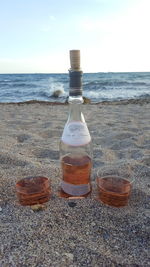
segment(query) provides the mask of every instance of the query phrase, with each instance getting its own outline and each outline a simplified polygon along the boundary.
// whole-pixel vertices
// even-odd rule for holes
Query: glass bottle
[[[71,50],[70,53],[71,68],[69,71],[70,83],[69,96],[68,100],[69,104],[69,116],[64,128],[60,144],[60,158],[62,174],[61,187],[61,191],[67,196],[84,196],[88,194],[91,190],[91,184],[90,180],[92,164],[92,152],[91,137],[88,129],[81,109],[83,101],[82,92],[82,75],[83,73],[80,68],[80,50]]]

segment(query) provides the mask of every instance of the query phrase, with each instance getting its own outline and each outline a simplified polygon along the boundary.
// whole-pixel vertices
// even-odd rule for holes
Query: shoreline
[[[120,105],[137,104],[142,104],[142,105],[146,103],[146,104],[150,103],[150,97],[146,97],[148,98],[131,99],[123,100],[105,101],[97,102],[93,103],[92,101],[91,103],[89,98],[84,98],[90,101],[87,103],[82,103],[84,104],[97,105],[101,104],[102,105]],[[30,101],[16,102],[0,102],[0,105],[17,105],[32,104],[36,104],[53,105],[68,105],[68,103],[67,102],[51,101],[33,100],[28,100]]]

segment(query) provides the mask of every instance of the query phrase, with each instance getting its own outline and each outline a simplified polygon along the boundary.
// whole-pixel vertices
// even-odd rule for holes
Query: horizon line
[[[0,73],[0,75],[4,75],[7,74],[5,75],[21,74],[25,75],[26,74],[33,74],[37,75],[42,74],[68,74],[68,72],[7,72],[3,73]],[[98,71],[96,72],[83,72],[83,74],[90,74],[105,73],[150,73],[150,71]]]

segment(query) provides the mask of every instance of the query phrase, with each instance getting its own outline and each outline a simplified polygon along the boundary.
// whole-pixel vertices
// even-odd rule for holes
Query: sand
[[[85,199],[71,200],[58,197],[58,192],[60,181],[59,158],[59,142],[68,114],[68,105],[57,105],[34,102],[21,104],[0,104],[0,246],[1,250],[0,261],[0,266],[19,266],[23,267],[46,266],[66,267],[87,266],[150,266],[149,251],[149,220],[150,158],[150,101],[142,101],[130,101],[92,105],[93,104],[83,105],[83,112],[93,140],[93,151],[94,157],[93,161],[92,182],[93,190],[91,196]],[[110,207],[97,200],[96,195],[96,174],[98,169],[106,166],[111,163],[120,166],[125,163],[130,164],[136,176],[134,183],[131,197],[128,206],[120,208]],[[38,211],[33,211],[30,206],[21,206],[18,202],[15,191],[15,184],[17,180],[32,175],[40,175],[48,177],[51,181],[52,193],[50,201],[45,204],[45,209]]]

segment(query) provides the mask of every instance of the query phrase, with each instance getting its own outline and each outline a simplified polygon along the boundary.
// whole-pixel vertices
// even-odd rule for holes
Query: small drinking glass
[[[131,192],[134,179],[134,174],[132,168],[129,164],[124,164],[120,166],[108,165],[103,168],[99,169],[97,173],[97,179],[98,197],[103,203],[111,206],[118,207],[126,206],[128,203]]]
[[[16,183],[16,191],[18,199],[21,205],[29,205],[42,204],[46,202],[50,199],[50,192],[51,194],[50,186],[50,182],[48,178],[47,177],[37,176],[34,176],[30,177],[26,177],[20,180]]]

